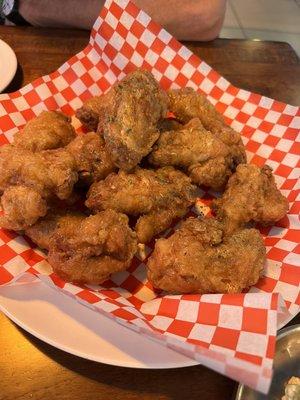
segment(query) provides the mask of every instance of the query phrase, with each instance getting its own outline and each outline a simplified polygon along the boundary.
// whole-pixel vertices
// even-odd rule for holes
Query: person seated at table
[[[206,41],[214,39],[218,36],[222,26],[224,18],[226,6],[226,0],[133,0],[136,5],[148,13],[155,21],[159,23],[179,40],[185,40]],[[90,30],[99,13],[101,8],[104,4],[104,0],[19,0],[5,0],[0,3],[0,10],[2,2],[2,15],[9,21],[17,25],[26,23],[34,26],[45,27],[74,28],[86,29]]]

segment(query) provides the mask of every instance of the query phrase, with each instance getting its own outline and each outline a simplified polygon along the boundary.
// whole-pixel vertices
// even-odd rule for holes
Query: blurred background
[[[300,0],[228,0],[226,15],[220,37],[227,38],[244,38],[261,40],[282,41],[290,43],[300,57]]]

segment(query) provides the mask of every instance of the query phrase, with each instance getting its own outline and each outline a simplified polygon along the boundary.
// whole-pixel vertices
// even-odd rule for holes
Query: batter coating
[[[157,240],[154,251],[147,262],[148,278],[154,287],[173,293],[239,293],[244,289],[256,283],[261,275],[266,260],[264,243],[258,230],[252,229],[244,229],[236,231],[232,236],[224,236],[223,225],[212,218],[206,219],[188,218],[172,236],[167,239],[162,238]]]
[[[42,113],[28,122],[20,132],[15,135],[13,143],[14,145],[34,152],[62,147],[66,146],[66,145],[77,136],[71,122],[71,118],[60,112],[54,111],[43,111]]]
[[[125,270],[129,267],[137,248],[136,234],[128,227],[128,217],[112,210],[107,210],[92,216],[85,218],[73,229],[68,226],[60,226],[55,232],[50,241],[48,260],[54,270],[62,279],[76,283],[100,284],[107,279],[113,273]]]
[[[191,119],[196,117],[200,119],[204,127],[218,137],[225,144],[229,146],[232,159],[232,164],[236,166],[241,163],[246,163],[246,155],[244,146],[242,142],[240,134],[232,129],[230,126],[226,125],[222,116],[207,99],[204,95],[199,93],[190,88],[182,88],[184,89],[172,90],[168,92],[170,106],[170,110],[175,114],[176,118],[185,123],[189,122]]]
[[[5,190],[1,198],[1,205],[4,215],[0,215],[0,227],[1,227],[18,231],[23,229],[35,223],[40,218],[47,214],[47,203],[37,191],[29,187],[20,185],[18,186],[11,186]]]
[[[51,199],[56,198],[63,200],[68,199],[72,194],[74,184],[77,182],[78,177],[74,158],[63,148],[43,151],[36,153],[11,145],[5,145],[0,148],[0,191],[2,194],[1,202],[4,214],[0,221],[1,226],[8,229],[26,229],[37,221],[39,217],[44,216],[47,211],[48,203]],[[21,218],[22,213],[25,215]]]
[[[92,107],[91,119],[97,113],[99,118],[98,123],[98,132],[104,136],[106,147],[114,163],[120,168],[128,171],[135,167],[141,160],[145,156],[150,152],[152,146],[159,136],[158,124],[160,120],[166,116],[168,102],[166,93],[161,89],[151,73],[143,70],[136,70],[117,83],[110,89],[108,93],[91,101]],[[83,110],[77,111],[77,116],[83,120],[82,115],[86,115],[88,106],[84,105]],[[89,124],[90,129],[94,123]]]
[[[187,174],[191,177],[193,183],[207,186],[215,190],[222,190],[226,184],[235,167],[230,156],[230,148],[225,144],[215,135],[204,128],[199,118],[194,118],[181,128],[174,130],[163,132],[154,147],[152,152],[149,157],[149,162],[156,166],[164,166],[171,165],[175,167],[183,168]]]
[[[78,228],[78,226],[82,220],[87,216],[77,211],[65,209],[51,209],[45,217],[39,219],[36,223],[29,227],[25,230],[25,234],[35,243],[41,248],[49,251],[50,241],[53,235],[58,228],[62,228],[66,231],[71,232],[75,232]]]
[[[88,186],[97,181],[104,179],[112,172],[116,171],[117,168],[114,164],[105,146],[104,138],[93,132],[89,132],[89,133],[77,136],[66,148],[68,152],[72,154],[75,160],[80,182]]]
[[[249,164],[242,164],[237,167],[236,172],[230,177],[225,191],[222,197],[213,201],[212,205],[217,217],[225,223],[226,232],[230,233],[251,221],[257,222],[263,225],[271,225],[285,216],[289,207],[287,199],[283,196],[276,186],[275,180],[270,167],[266,165],[262,168]]]
[[[76,111],[76,116],[87,130],[96,132],[98,126],[99,120],[106,118],[106,113],[107,95],[103,95],[97,96],[91,98],[84,102],[81,108]]]
[[[93,184],[90,189],[86,203],[86,206],[95,212],[107,209],[112,209],[132,216],[139,217],[136,226],[136,230],[139,242],[144,243],[149,242],[155,234],[156,235],[169,227],[175,218],[184,216],[194,199],[195,189],[190,180],[185,174],[171,167],[165,167],[155,171],[138,168],[132,173],[128,173],[121,171],[117,174],[110,174],[105,180]]]

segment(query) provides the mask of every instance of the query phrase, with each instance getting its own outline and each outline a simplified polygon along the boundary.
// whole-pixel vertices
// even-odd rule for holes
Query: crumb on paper
[[[78,118],[74,115],[71,118],[71,123],[74,128],[75,129],[76,129],[80,128],[82,124]]]
[[[142,261],[146,258],[147,255],[146,248],[145,244],[141,243],[138,244],[137,254],[138,258]]]
[[[210,207],[205,204],[199,199],[197,199],[196,203],[195,201],[195,206],[194,208],[197,215],[201,216],[205,217],[204,216],[208,215],[210,211]]]

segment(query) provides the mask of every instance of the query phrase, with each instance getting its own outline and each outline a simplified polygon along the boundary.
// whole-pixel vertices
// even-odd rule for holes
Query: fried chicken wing
[[[48,200],[55,198],[64,200],[69,198],[72,193],[73,187],[77,180],[76,164],[72,156],[63,148],[38,152],[34,153],[28,150],[9,145],[5,145],[0,148],[0,189],[2,196],[1,200],[4,211],[4,216],[1,221],[1,226],[10,229],[25,229],[36,222],[38,218],[46,214]],[[25,201],[31,202],[26,206]],[[24,212],[24,219],[20,218]]]
[[[225,144],[215,135],[205,129],[198,118],[194,118],[181,128],[171,131],[163,132],[154,147],[152,152],[149,157],[149,162],[156,166],[165,166],[170,165],[182,168],[191,178],[194,184],[209,186],[215,190],[220,190],[224,188],[228,179],[235,167],[230,156],[230,148]]]
[[[45,217],[39,219],[37,222],[25,229],[25,234],[35,243],[41,248],[49,251],[50,241],[53,235],[57,229],[62,228],[66,232],[75,232],[81,222],[86,216],[80,212],[68,209],[51,209]]]
[[[86,203],[87,207],[92,209],[94,212],[106,209],[112,209],[133,216],[141,217],[137,223],[136,228],[139,241],[143,243],[150,241],[153,235],[157,234],[168,228],[173,220],[177,217],[183,216],[187,211],[189,205],[192,204],[195,188],[187,176],[171,167],[165,167],[155,171],[138,168],[132,173],[128,173],[121,171],[117,174],[110,174],[105,180],[93,184],[90,189]]]
[[[99,120],[102,120],[106,118],[109,107],[109,97],[106,93],[105,95],[97,96],[91,98],[84,102],[81,108],[76,111],[76,116],[87,130],[92,131],[97,131]]]
[[[41,161],[40,166],[44,168],[44,182],[45,186],[47,185],[52,194],[56,195],[61,200],[67,199],[71,196],[73,189],[74,184],[78,181],[78,175],[76,171],[76,165],[75,161],[73,157],[67,150],[62,148],[54,150],[44,151],[40,153]]]
[[[111,89],[113,92],[109,120],[103,124],[103,133],[107,147],[116,165],[122,169],[129,170],[135,167],[141,160],[145,156],[150,152],[152,146],[159,136],[159,132],[157,126],[159,120],[166,116],[167,108],[167,96],[160,88],[151,73],[139,70],[128,75],[119,83]],[[98,126],[101,131],[101,121]]]
[[[95,111],[99,117],[98,132],[103,135],[105,140],[107,149],[115,164],[120,168],[125,170],[129,170],[135,167],[141,160],[145,156],[150,152],[152,146],[159,136],[158,126],[158,122],[166,116],[167,108],[167,94],[161,89],[151,73],[143,70],[137,70],[127,75],[123,80],[114,85],[106,95],[97,98],[77,112],[77,116],[84,122],[83,115],[85,115],[85,121],[90,119],[86,116],[86,112],[90,107],[91,103],[93,111],[90,118],[94,121]],[[91,128],[94,122],[88,126]]]
[[[93,132],[91,132],[84,135],[77,136],[66,148],[73,156],[76,162],[78,172],[80,181],[87,185],[91,185],[92,183],[106,178],[106,176],[115,171],[117,168],[112,161],[110,156],[105,146],[104,138]]]
[[[107,210],[95,215],[85,218],[78,224],[71,229],[67,226],[60,226],[55,232],[50,241],[48,260],[54,270],[61,278],[71,282],[80,283],[99,284],[106,280],[113,273],[121,271],[128,268],[135,253],[137,248],[137,243],[135,233],[129,228],[127,216],[116,212],[112,210]]]
[[[36,153],[9,145],[5,145],[0,148],[0,191],[5,190],[8,186],[23,185],[36,189],[43,197],[47,197],[54,195],[61,199],[67,199],[72,192],[73,186],[78,178],[76,170],[76,166],[74,158],[64,148],[52,150],[43,151]]]
[[[216,110],[203,94],[198,93],[191,88],[182,88],[184,89],[172,90],[168,92],[170,107],[170,109],[178,119],[185,123],[196,117],[200,119],[204,127],[215,135],[226,144],[230,148],[230,152],[232,159],[232,163],[235,165],[246,162],[246,157],[244,145],[243,145],[240,134],[227,125],[226,125],[222,116]]]
[[[169,206],[167,209],[158,209],[142,216],[138,218],[135,228],[136,233],[140,243],[145,243],[149,242],[152,238],[171,226],[174,221],[179,218],[184,217],[187,212],[187,207],[183,207],[182,201],[176,201],[174,198],[174,204]]]
[[[264,243],[258,230],[252,229],[244,229],[237,231],[231,236],[224,236],[223,225],[212,218],[206,219],[188,218],[172,236],[167,239],[162,238],[157,240],[154,250],[147,263],[148,278],[154,287],[173,293],[239,293],[244,289],[256,283],[261,275],[266,259]]]
[[[67,116],[60,112],[54,111],[43,111],[40,115],[28,122],[23,129],[14,136],[13,145],[35,152],[43,150],[53,149],[66,146],[69,142],[75,138],[76,134],[74,129],[70,122],[70,117]]]
[[[288,204],[287,200],[280,192],[277,188],[271,168],[266,165],[261,168],[254,165],[246,164],[242,164],[237,167],[236,172],[230,178],[223,196],[219,199],[213,201],[213,207],[219,219],[225,222],[226,230],[229,233],[251,221],[254,221],[264,225],[268,225],[274,223],[284,217],[288,210]]]
[[[4,192],[1,198],[1,204],[4,215],[0,216],[0,227],[15,230],[21,230],[35,223],[39,218],[44,216],[47,212],[47,204],[40,194],[40,193],[33,189],[25,186],[12,186],[7,188]]]

